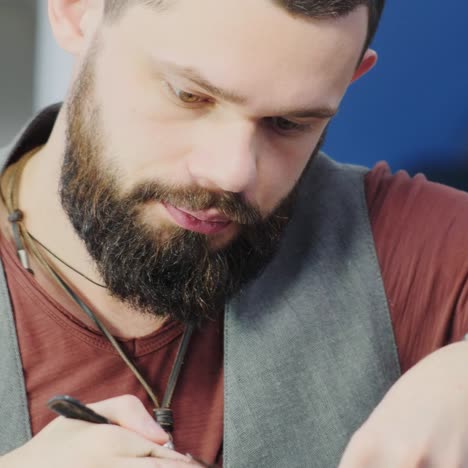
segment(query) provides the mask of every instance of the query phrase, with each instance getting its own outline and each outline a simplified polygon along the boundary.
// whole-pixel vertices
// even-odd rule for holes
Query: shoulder
[[[466,234],[468,230],[468,217],[466,213],[468,209],[468,193],[446,186],[428,181],[422,173],[412,177],[403,171],[392,174],[390,169],[386,163],[379,163],[365,175],[365,190],[369,213],[375,240],[382,245],[405,248],[411,247],[420,252],[424,251],[433,257],[443,252],[445,255],[454,254],[465,248]]]
[[[466,208],[468,201],[468,193],[440,184],[428,181],[422,173],[412,177],[405,171],[399,171],[393,174],[386,162],[380,162],[365,175],[366,195],[369,207],[370,215],[377,214],[382,208],[391,210],[394,205],[410,210],[417,206],[423,216],[429,211],[450,208]],[[420,206],[420,202],[424,202],[424,206]]]
[[[455,322],[466,323],[462,297],[466,295],[466,281],[468,269],[468,258],[466,251],[468,236],[468,193],[428,181],[422,174],[411,177],[403,171],[392,174],[386,163],[379,163],[365,175],[365,190],[373,236],[386,292],[403,370],[408,368],[420,359],[437,348],[459,338],[464,330],[452,328]]]

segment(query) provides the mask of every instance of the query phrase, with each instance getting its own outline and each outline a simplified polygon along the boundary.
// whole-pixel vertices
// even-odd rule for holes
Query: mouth
[[[176,207],[168,203],[163,203],[163,205],[175,223],[184,229],[208,235],[219,234],[233,224],[233,221],[220,213],[213,209],[193,212]]]

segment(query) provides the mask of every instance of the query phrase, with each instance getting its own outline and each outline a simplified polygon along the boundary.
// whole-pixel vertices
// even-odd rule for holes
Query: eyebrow
[[[333,117],[337,114],[338,110],[337,108],[325,107],[318,108],[313,109],[309,108],[300,109],[292,111],[279,112],[278,115],[282,115],[287,117],[304,118],[308,118],[329,119]]]
[[[212,83],[202,75],[199,71],[192,67],[183,66],[167,61],[160,61],[156,63],[161,65],[165,68],[194,83],[207,92],[217,98],[235,104],[247,104],[248,98],[233,91],[220,88]],[[294,110],[288,109],[278,109],[276,112],[270,113],[274,116],[283,116],[297,118],[309,118],[328,119],[333,117],[339,110],[331,107],[322,106],[317,108],[302,108]]]

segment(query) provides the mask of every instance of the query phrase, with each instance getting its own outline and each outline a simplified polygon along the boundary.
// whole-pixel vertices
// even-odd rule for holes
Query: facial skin
[[[83,137],[94,137],[93,161],[101,176],[112,184],[117,199],[137,200],[138,208],[131,214],[152,238],[164,243],[181,235],[196,240],[194,250],[203,245],[203,252],[220,252],[233,245],[244,229],[245,217],[265,221],[293,191],[350,83],[370,69],[375,61],[375,53],[368,52],[359,66],[367,25],[367,11],[363,6],[344,18],[319,20],[295,18],[268,0],[234,0],[174,1],[166,10],[158,12],[143,6],[131,7],[116,23],[104,24],[102,20],[102,1],[50,0],[52,22],[58,42],[77,57],[74,85],[66,104],[68,115],[62,112],[55,131],[48,144],[49,161],[59,162],[51,153],[73,154]],[[71,235],[65,237],[85,259],[90,253],[102,278],[111,281],[101,264],[102,256]],[[168,199],[134,197],[137,189],[156,185],[170,190]],[[202,220],[215,220],[212,232],[208,223],[196,222],[177,209],[190,212]],[[127,271],[132,271],[132,257],[120,249]],[[171,309],[174,303],[151,312],[180,316]],[[53,172],[65,180],[63,158]],[[145,309],[145,302],[130,299],[131,307],[137,310]],[[75,203],[75,230],[79,223],[81,204]],[[66,189],[61,191],[65,207],[70,216],[72,203],[67,204]],[[109,296],[117,296],[125,303],[125,294],[109,290]],[[213,205],[199,202],[199,194],[205,199],[212,197]],[[82,124],[72,130],[73,117],[78,117]],[[215,305],[223,303],[217,292],[212,298]],[[189,201],[184,198],[187,193],[198,195]],[[78,268],[85,263],[75,255]],[[218,203],[221,199],[231,201],[228,205]],[[192,233],[200,227],[204,233]],[[64,136],[75,135],[75,141]]]
[[[225,300],[238,292],[243,285],[254,278],[271,259],[277,248],[283,231],[289,219],[297,191],[293,190],[265,217],[238,193],[213,191],[196,186],[174,187],[153,177],[142,181],[128,193],[121,193],[118,167],[103,158],[107,144],[99,109],[95,104],[96,99],[93,93],[95,60],[97,56],[97,43],[73,88],[67,107],[67,142],[61,174],[60,192],[62,205],[77,233],[84,242],[111,294],[120,300],[131,304],[136,310],[158,316],[169,316],[182,322],[202,323],[205,319],[214,318],[223,307]],[[155,221],[145,213],[155,204],[182,208],[200,216],[216,212],[216,221],[196,221],[189,218],[192,229],[176,224]],[[199,231],[224,231],[231,224],[236,224],[236,235],[219,246],[209,233]],[[219,221],[220,217],[229,221]]]
[[[247,0],[221,2],[209,0],[202,2],[178,1],[161,13],[152,13],[142,7],[132,8],[119,23],[102,31],[102,51],[97,62],[95,95],[106,125],[107,139],[112,145],[106,155],[118,163],[122,176],[122,190],[128,190],[150,174],[176,186],[198,186],[212,191],[239,193],[265,216],[287,195],[299,178],[329,119],[325,118],[300,119],[286,116],[290,112],[306,109],[335,111],[347,86],[352,79],[365,37],[367,16],[366,8],[361,8],[345,19],[315,21],[295,19],[266,0],[251,2]],[[234,103],[218,98],[186,78],[180,69],[195,69],[215,86],[245,98],[245,102]],[[281,119],[288,119],[306,127],[303,131],[281,131],[281,125],[289,125]],[[162,206],[153,206],[154,214],[158,219],[173,222]],[[232,238],[237,228],[233,227],[218,237],[221,244]],[[193,94],[195,103],[189,104],[181,102],[181,92]]]

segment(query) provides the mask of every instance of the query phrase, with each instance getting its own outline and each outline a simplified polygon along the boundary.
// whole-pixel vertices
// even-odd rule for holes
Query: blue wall
[[[373,166],[377,161],[387,160],[393,170],[403,168],[410,169],[458,157],[468,150],[468,0],[388,0],[381,26],[373,45],[379,54],[379,63],[373,71],[352,86],[344,100],[339,114],[331,125],[325,150],[337,160]]]

